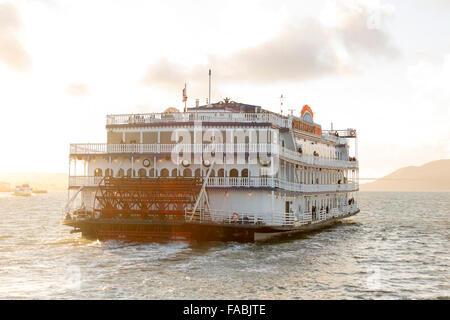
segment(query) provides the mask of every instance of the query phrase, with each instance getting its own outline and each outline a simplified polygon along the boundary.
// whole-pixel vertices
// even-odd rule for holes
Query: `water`
[[[158,244],[128,244],[115,241],[101,242],[84,240],[77,234],[69,234],[70,228],[58,224],[67,195],[64,191],[23,198],[0,193],[0,298],[31,299],[243,299],[450,299],[449,271],[450,267],[450,193],[360,193],[359,200],[361,213],[330,229],[302,236],[292,240],[272,242],[265,244],[212,243],[192,246],[184,243]]]

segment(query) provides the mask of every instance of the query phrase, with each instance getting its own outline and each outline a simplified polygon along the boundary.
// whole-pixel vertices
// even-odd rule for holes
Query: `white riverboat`
[[[106,120],[107,142],[98,144],[70,144],[69,199],[64,211],[64,224],[72,226],[85,236],[102,239],[159,240],[166,239],[223,240],[252,241],[322,228],[359,212],[356,195],[359,190],[356,129],[324,130],[314,120],[314,114],[307,104],[290,115],[275,114],[258,106],[226,100],[220,102],[186,109],[182,113],[171,108],[162,113],[107,115]]]

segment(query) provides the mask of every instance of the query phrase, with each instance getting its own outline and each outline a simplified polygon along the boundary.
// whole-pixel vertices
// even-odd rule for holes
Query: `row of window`
[[[147,171],[146,169],[142,168],[138,170],[136,176],[136,171],[130,168],[126,171],[122,168],[117,171],[115,177],[156,177],[154,167]],[[159,176],[162,177],[178,177],[176,176],[193,177],[192,171],[190,168],[186,168],[178,173],[178,169],[174,169],[170,172],[167,168],[160,169]],[[230,169],[228,177],[248,177],[248,169],[242,169],[239,176],[239,171],[236,169]],[[194,176],[198,177],[206,175],[207,171],[199,168],[194,171]],[[108,177],[114,177],[114,169],[107,168],[104,175]],[[103,171],[100,167],[94,170],[94,176],[100,177],[103,176]],[[217,171],[217,177],[225,177],[225,170],[222,168]],[[216,173],[213,168],[209,177],[215,177]]]

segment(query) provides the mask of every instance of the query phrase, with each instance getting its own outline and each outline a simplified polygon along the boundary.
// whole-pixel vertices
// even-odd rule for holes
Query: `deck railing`
[[[256,225],[289,226],[301,226],[301,225],[318,223],[333,218],[338,218],[357,211],[358,209],[356,204],[339,207],[341,208],[333,208],[327,212],[324,209],[316,213],[316,219],[313,220],[313,216],[310,211],[301,213],[269,212],[242,212],[215,210],[206,210],[208,209],[197,210],[193,215],[193,212],[189,210],[185,210],[185,220],[188,222],[200,223],[217,224]]]
[[[183,152],[211,153],[211,151],[227,153],[228,152],[259,154],[267,155],[268,154],[276,155],[287,160],[298,162],[310,165],[323,166],[342,168],[358,168],[358,161],[352,161],[320,157],[308,154],[303,154],[275,144],[186,144],[182,145],[172,144],[116,144],[93,143],[89,144],[70,144],[70,153],[73,155],[82,155],[127,153],[138,154],[153,153],[157,154],[162,153],[171,153],[175,147],[182,148]]]
[[[236,187],[245,188],[278,188],[290,191],[313,193],[336,192],[346,192],[357,191],[359,187],[357,183],[339,184],[302,184],[290,182],[276,178],[266,177],[210,177],[208,180],[207,187],[216,188],[232,188]],[[69,176],[69,188],[90,187],[96,187],[104,177],[96,176]]]
[[[245,113],[223,112],[190,112],[188,113],[158,113],[109,115],[107,117],[107,125],[146,124],[160,123],[183,122],[203,121],[208,122],[242,122],[271,123],[277,126],[285,128],[290,127],[292,122],[292,119],[269,113]]]

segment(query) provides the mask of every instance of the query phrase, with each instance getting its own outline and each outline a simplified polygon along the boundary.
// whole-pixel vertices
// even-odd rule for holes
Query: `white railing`
[[[292,120],[272,113],[245,113],[223,112],[191,112],[187,113],[158,113],[136,114],[107,115],[107,125],[139,124],[165,123],[176,122],[189,122],[196,121],[219,122],[244,122],[271,123],[277,126],[287,128],[291,127]]]
[[[185,215],[186,222],[195,222],[225,224],[244,224],[263,225],[286,226],[293,226],[295,221],[295,216],[290,213],[277,213],[245,212],[236,212],[216,210],[209,210],[204,209],[200,210],[197,210],[193,216],[192,211],[186,210]]]
[[[300,216],[299,223],[302,224],[307,224],[312,222],[312,212],[305,212]]]
[[[274,183],[272,178],[268,177],[209,177],[208,180],[207,186],[212,187],[272,187]]]
[[[78,154],[82,155],[83,154],[98,154],[107,153],[107,144],[103,143],[87,143],[83,144],[70,144],[70,154],[74,154],[74,155]]]
[[[314,155],[302,154],[293,150],[288,149],[280,146],[280,157],[299,162],[305,163],[311,165],[324,166],[344,168],[358,168],[359,164],[358,161],[351,161],[327,158],[315,156]]]
[[[313,216],[311,212],[305,212],[298,215],[298,218],[295,213],[272,212],[239,212],[216,210],[206,210],[208,209],[197,210],[194,215],[190,210],[185,210],[185,218],[186,222],[204,223],[231,224],[244,224],[260,225],[283,226],[299,226],[307,224],[313,224],[334,218],[338,218],[357,211],[357,204],[353,204],[349,206],[344,206],[341,208],[332,208],[327,214],[326,210],[322,210],[316,213],[316,220],[312,219]]]
[[[333,159],[304,154],[285,148],[275,144],[178,144],[109,144],[96,143],[92,144],[70,144],[70,153],[74,155],[99,154],[116,153],[171,153],[176,146],[176,151],[191,152],[209,153],[213,151],[221,153],[231,152],[256,154],[258,153],[278,155],[282,158],[293,161],[311,165],[344,168],[358,168],[358,161],[352,161]]]
[[[187,210],[185,212],[185,219],[188,221],[216,223],[228,223],[251,224],[266,224],[266,222],[269,218],[269,215],[260,213],[252,213],[248,212],[244,213],[231,212],[218,210],[197,210],[193,216],[191,211]]]
[[[208,180],[207,187],[226,188],[240,187],[243,188],[278,188],[290,191],[313,193],[334,192],[344,191],[349,192],[358,190],[358,184],[354,183],[344,184],[334,184],[318,185],[302,184],[285,181],[277,178],[265,177],[210,177]],[[90,187],[96,187],[102,179],[102,177],[92,176],[69,176],[69,188]]]
[[[195,152],[209,152],[213,151],[227,153],[225,152],[252,153],[278,153],[279,147],[275,144],[247,144],[243,143],[233,144],[157,144],[119,144],[92,143],[88,144],[70,144],[70,154],[93,154],[116,153],[165,153],[174,151]]]
[[[75,155],[80,154],[95,154],[118,153],[164,153],[171,152],[176,144],[114,144],[96,143],[94,144],[70,144],[70,153]]]
[[[354,183],[349,183],[347,184],[303,184],[302,187],[303,187],[302,191],[307,192],[341,192],[348,191],[348,192],[357,190],[358,188],[358,184]]]
[[[69,179],[69,187],[91,187],[98,186],[98,185],[103,178],[104,177],[98,176],[70,176]]]

